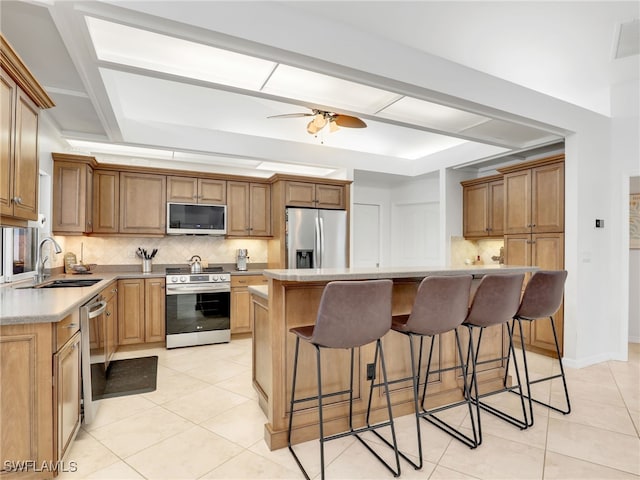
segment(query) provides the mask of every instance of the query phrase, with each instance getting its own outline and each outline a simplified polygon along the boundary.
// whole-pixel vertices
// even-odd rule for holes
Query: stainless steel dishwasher
[[[105,360],[101,359],[92,359],[90,340],[90,331],[93,318],[97,320],[98,330],[102,327],[103,323],[100,319],[103,316],[107,306],[107,303],[102,295],[98,294],[80,308],[80,322],[82,348],[81,352],[82,374],[83,406],[83,413],[84,423],[88,424],[92,422],[95,416],[97,409],[97,403],[93,401],[92,394],[92,371],[91,364]],[[96,330],[94,338],[98,339],[101,337],[100,332]]]

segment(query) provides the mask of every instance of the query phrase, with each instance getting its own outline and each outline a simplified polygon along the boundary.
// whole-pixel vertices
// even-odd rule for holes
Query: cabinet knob
[[[111,312],[108,312],[107,310],[106,315],[107,317],[111,316]]]
[[[12,199],[15,204],[20,205],[22,204],[22,198],[18,196],[16,196]]]
[[[77,326],[77,324],[75,323],[70,323],[70,324],[65,326],[64,328],[73,329],[71,328],[76,328]]]

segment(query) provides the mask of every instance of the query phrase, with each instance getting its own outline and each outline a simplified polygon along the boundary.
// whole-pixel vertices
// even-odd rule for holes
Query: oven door
[[[230,330],[230,288],[226,285],[166,285],[166,335],[172,335],[223,330]]]

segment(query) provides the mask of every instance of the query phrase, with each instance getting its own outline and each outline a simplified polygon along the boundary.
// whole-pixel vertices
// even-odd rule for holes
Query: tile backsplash
[[[240,248],[248,249],[249,255],[249,263],[267,263],[267,241],[254,239],[227,239],[223,237],[203,236],[168,236],[156,238],[118,237],[55,236],[55,238],[62,248],[63,254],[50,256],[53,260],[52,266],[60,268],[63,264],[64,253],[70,252],[75,253],[79,262],[83,251],[83,263],[94,263],[100,265],[117,265],[140,264],[141,260],[135,253],[138,247],[145,248],[148,252],[157,247],[158,251],[153,263],[164,264],[186,264],[193,255],[200,255],[205,266],[209,264],[236,263],[236,250]]]
[[[469,260],[475,264],[478,254],[483,265],[496,265],[500,262],[492,260],[491,256],[498,256],[501,248],[504,244],[503,239],[489,239],[467,240],[462,237],[451,237],[451,266],[463,266]]]

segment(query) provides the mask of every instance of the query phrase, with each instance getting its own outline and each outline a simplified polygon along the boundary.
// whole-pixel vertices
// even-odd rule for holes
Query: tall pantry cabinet
[[[564,270],[564,154],[552,157],[499,169],[504,176],[504,233],[505,263],[509,265],[534,265],[543,270]],[[523,322],[525,343],[530,350],[555,357],[555,347],[552,330],[549,322]],[[563,342],[563,305],[554,316],[561,353]]]

